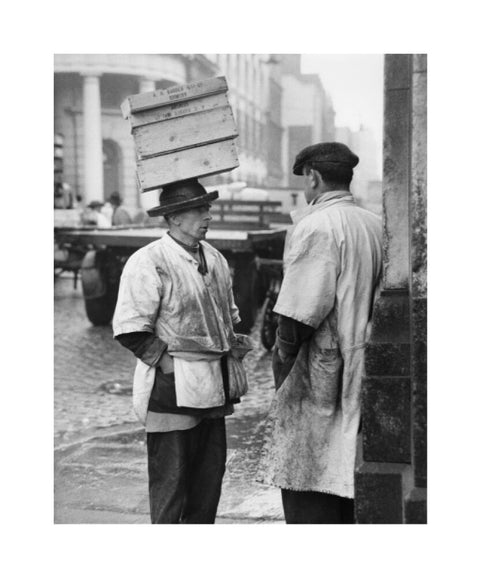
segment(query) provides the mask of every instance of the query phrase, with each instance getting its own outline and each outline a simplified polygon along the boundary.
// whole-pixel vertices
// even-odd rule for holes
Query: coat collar
[[[325,193],[318,196],[314,199],[305,207],[295,210],[290,213],[293,224],[296,224],[306,216],[319,209],[322,209],[340,202],[355,203],[354,199],[350,191],[343,190],[338,190]]]
[[[353,197],[350,191],[342,190],[334,190],[336,191],[331,191],[321,194],[311,201],[310,206],[316,206],[321,205],[333,200],[342,199],[351,199],[353,202]]]

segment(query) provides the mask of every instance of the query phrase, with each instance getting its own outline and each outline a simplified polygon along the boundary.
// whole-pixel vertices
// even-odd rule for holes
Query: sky
[[[331,96],[336,113],[336,126],[347,126],[354,130],[358,129],[361,123],[372,129],[378,142],[382,142],[383,106],[383,54],[346,54],[342,55],[328,54],[302,54],[302,73],[315,74],[319,75],[325,88]]]

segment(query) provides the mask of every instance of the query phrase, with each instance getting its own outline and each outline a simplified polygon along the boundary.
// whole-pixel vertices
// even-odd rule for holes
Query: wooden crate
[[[145,110],[139,113],[131,113],[129,118],[133,132],[135,128],[145,125],[172,119],[192,114],[229,106],[229,104],[226,93],[217,93],[219,94],[208,95],[198,99],[184,101]]]
[[[230,106],[222,107],[172,119],[167,122],[159,122],[138,127],[132,130],[138,158],[142,159],[163,154],[173,153],[178,150],[194,147],[237,137],[238,133]]]
[[[198,98],[202,98],[208,95],[227,92],[228,88],[225,77],[216,77],[184,85],[170,87],[170,88],[153,91],[130,96],[124,101],[121,107],[124,117],[127,118],[132,114],[174,103]]]
[[[216,174],[230,170],[239,166],[235,142],[231,139],[201,146],[180,150],[170,154],[165,154],[148,158],[137,162],[137,172],[141,191],[147,191],[157,189],[164,185],[183,179],[204,177],[208,175]]]
[[[231,170],[239,166],[237,152],[234,140],[238,135],[232,111],[226,95],[228,87],[224,77],[218,77],[157,91],[129,96],[122,105],[122,113],[130,122],[137,155],[137,173],[141,191],[157,189],[169,183],[189,178],[203,177]]]

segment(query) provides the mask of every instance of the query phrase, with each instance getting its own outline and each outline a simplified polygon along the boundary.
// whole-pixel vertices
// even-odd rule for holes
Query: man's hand
[[[166,350],[162,355],[158,364],[159,368],[161,369],[162,373],[167,374],[174,372],[174,365],[173,358]]]
[[[272,360],[272,366],[274,377],[275,390],[278,390],[294,365],[296,359],[296,355],[292,355],[282,352],[278,346],[275,346],[273,351]]]

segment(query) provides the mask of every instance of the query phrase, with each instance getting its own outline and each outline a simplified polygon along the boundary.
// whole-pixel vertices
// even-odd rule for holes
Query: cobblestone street
[[[111,327],[93,327],[86,316],[81,288],[73,289],[73,279],[67,277],[57,279],[55,283],[54,329],[55,361],[55,445],[70,442],[91,434],[97,429],[128,423],[135,423],[136,419],[131,408],[131,382],[135,363],[134,358],[113,339]],[[116,394],[109,393],[108,390],[116,391]]]
[[[112,338],[111,327],[93,327],[86,316],[81,288],[73,289],[73,278],[66,275],[55,280],[55,421],[54,425],[56,454],[55,484],[56,522],[68,523],[87,522],[135,522],[148,523],[148,510],[146,476],[146,461],[144,435],[131,407],[131,384],[135,361],[134,357]],[[273,383],[271,369],[271,353],[262,347],[259,337],[259,321],[250,333],[258,345],[245,359],[249,382],[249,391],[232,416],[227,418],[228,462],[219,514],[218,522],[277,522],[282,519],[279,491],[255,483],[254,479],[263,438],[264,418],[273,397]],[[98,492],[104,484],[111,483],[114,478],[123,479],[115,506],[98,502]],[[129,482],[132,462],[136,463],[136,469]],[[123,508],[131,517],[117,516]],[[78,494],[73,506],[72,500],[75,490]],[[135,502],[128,502],[129,490]]]

